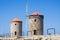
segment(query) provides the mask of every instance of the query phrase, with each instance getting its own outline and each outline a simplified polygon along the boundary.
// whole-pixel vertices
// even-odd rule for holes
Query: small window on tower
[[[15,25],[16,25],[16,24],[15,23]]]
[[[36,18],[34,21],[36,22]]]

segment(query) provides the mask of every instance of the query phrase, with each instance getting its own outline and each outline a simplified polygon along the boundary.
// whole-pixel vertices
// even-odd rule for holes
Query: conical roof
[[[40,12],[36,11],[32,14],[30,15],[42,15],[38,13]]]
[[[18,22],[22,21],[18,18],[16,18],[11,21],[13,22]]]

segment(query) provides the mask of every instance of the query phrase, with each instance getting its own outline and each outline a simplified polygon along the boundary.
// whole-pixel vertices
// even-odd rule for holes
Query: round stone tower
[[[15,36],[19,37],[17,36],[22,36],[22,21],[21,21],[17,18],[16,18],[12,20],[11,23],[11,37]]]
[[[39,14],[39,12],[35,11],[37,12],[32,13],[34,14],[29,15],[29,21],[30,33],[32,35],[43,35],[43,15]]]

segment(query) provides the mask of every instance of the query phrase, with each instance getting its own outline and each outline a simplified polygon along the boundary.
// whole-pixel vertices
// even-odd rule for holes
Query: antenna
[[[28,13],[28,3],[26,3],[26,16]]]
[[[28,0],[26,3],[26,24],[27,30],[28,30],[29,29],[29,25],[28,21],[29,23],[28,18]],[[29,31],[27,31],[27,35],[28,37],[28,32]]]
[[[26,0],[26,4],[25,7],[26,5],[25,12],[25,27],[28,28],[27,25],[28,27],[28,16],[27,18],[28,12],[28,5]],[[23,30],[23,35],[28,35],[24,33],[24,32]],[[25,28],[25,30],[26,30],[26,29]]]

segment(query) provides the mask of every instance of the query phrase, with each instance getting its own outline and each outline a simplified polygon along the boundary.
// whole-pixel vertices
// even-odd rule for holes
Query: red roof
[[[30,15],[40,15],[42,14],[38,14],[40,13],[36,11],[32,14]]]
[[[11,21],[13,22],[19,22],[22,21],[18,19],[20,18],[16,18]]]

